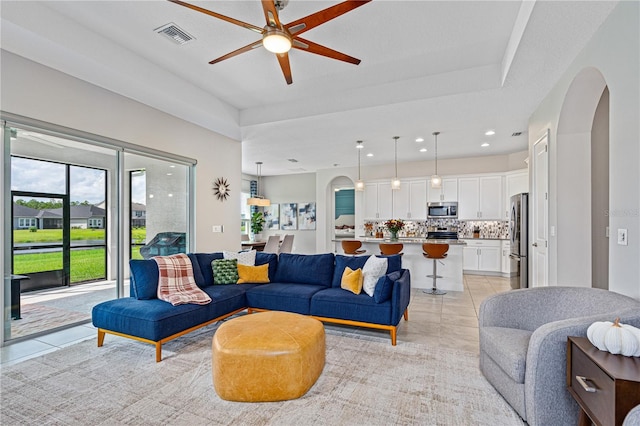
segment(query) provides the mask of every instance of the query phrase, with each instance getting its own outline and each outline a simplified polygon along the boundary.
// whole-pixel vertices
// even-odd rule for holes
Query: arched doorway
[[[565,97],[558,122],[557,143],[557,254],[557,284],[562,285],[588,286],[608,289],[608,271],[609,243],[608,232],[609,186],[609,92],[603,76],[596,68],[586,68],[575,77]]]

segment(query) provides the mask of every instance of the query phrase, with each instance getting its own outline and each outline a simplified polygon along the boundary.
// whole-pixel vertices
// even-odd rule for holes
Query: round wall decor
[[[225,201],[230,194],[230,186],[225,178],[219,178],[214,181],[213,188],[214,194],[219,201]]]

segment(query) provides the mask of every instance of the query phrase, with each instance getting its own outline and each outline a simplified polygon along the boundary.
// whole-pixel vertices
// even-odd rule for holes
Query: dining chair
[[[279,250],[280,241],[280,237],[277,235],[273,235],[268,238],[266,245],[262,251],[265,253],[273,253],[277,254]]]
[[[294,235],[290,234],[286,235],[285,235],[282,243],[278,252],[279,254],[282,253],[292,253]]]

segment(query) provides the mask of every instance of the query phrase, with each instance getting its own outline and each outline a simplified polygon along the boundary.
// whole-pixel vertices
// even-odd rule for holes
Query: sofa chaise
[[[212,302],[206,305],[186,304],[174,306],[157,298],[158,268],[154,260],[131,260],[130,297],[106,301],[95,306],[92,311],[92,323],[98,330],[98,346],[103,346],[105,334],[114,334],[156,345],[156,361],[160,363],[162,344],[192,331],[246,310],[250,313],[255,311],[278,310],[312,316],[322,321],[385,330],[389,330],[392,345],[396,345],[397,328],[402,317],[408,320],[407,310],[411,291],[409,270],[401,268],[401,256],[376,256],[388,258],[386,274],[377,281],[374,298],[364,293],[356,294],[340,288],[342,275],[346,267],[355,270],[364,266],[369,256],[343,256],[330,253],[313,255],[291,254],[274,254],[257,252],[254,265],[268,265],[269,283],[261,284],[250,283],[240,284],[214,285],[212,261],[223,258],[223,253],[201,253],[189,254],[196,284],[211,297]]]
[[[640,301],[614,292],[599,289],[570,287],[544,287],[509,291],[488,297],[480,305],[479,320],[480,369],[490,383],[530,426],[552,425],[557,426],[576,424],[580,408],[566,389],[567,339],[570,335],[585,337],[587,329],[594,321],[612,321],[619,316],[622,323],[640,327]]]

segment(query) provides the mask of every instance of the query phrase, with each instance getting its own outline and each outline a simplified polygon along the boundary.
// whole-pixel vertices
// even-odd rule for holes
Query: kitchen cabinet
[[[529,189],[528,170],[524,170],[506,174],[505,179],[505,214],[504,219],[508,220],[510,213],[510,200],[511,196],[521,193],[528,193]]]
[[[510,251],[510,242],[507,240],[501,240],[501,271],[503,275],[509,276],[510,272],[510,257],[509,259]]]
[[[486,176],[482,177],[471,177],[458,179],[458,220],[500,220],[504,218],[503,207],[504,209],[503,199],[502,176]]]
[[[393,218],[397,218],[417,220],[426,220],[427,216],[426,202],[427,194],[427,179],[421,180],[402,180],[400,189],[393,191],[393,211],[392,209]]]
[[[365,184],[364,197],[364,219],[392,219],[392,192],[390,182],[372,182]]]
[[[502,268],[501,247],[501,240],[490,240],[464,239],[467,244],[463,250],[463,269],[470,272],[479,271],[485,272],[500,273]]]
[[[442,179],[442,183],[441,188],[431,188],[429,180],[428,185],[428,189],[427,202],[433,202],[448,201],[446,202],[458,201],[458,178],[446,178]]]

